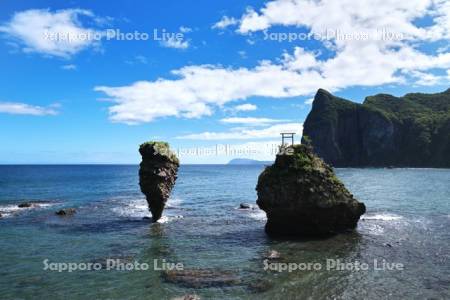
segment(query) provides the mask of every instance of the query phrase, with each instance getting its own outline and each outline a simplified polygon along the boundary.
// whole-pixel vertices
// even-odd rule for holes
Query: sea
[[[360,219],[356,230],[325,238],[277,239],[268,237],[264,231],[266,216],[256,205],[256,182],[264,166],[202,165],[182,165],[173,191],[161,220],[156,223],[150,222],[146,200],[138,186],[138,165],[2,165],[0,171],[0,299],[183,299],[187,294],[202,299],[450,299],[450,169],[335,169],[337,175],[358,200],[365,203],[368,212]],[[76,208],[74,216],[59,216],[54,213],[63,208]],[[19,208],[19,203],[32,201],[33,207]],[[166,276],[184,270],[184,277]],[[250,209],[239,209],[241,203],[250,203]]]

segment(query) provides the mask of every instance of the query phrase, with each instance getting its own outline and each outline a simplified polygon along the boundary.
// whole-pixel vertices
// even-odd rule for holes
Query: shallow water
[[[0,166],[0,213],[4,216],[0,220],[0,299],[28,299],[32,298],[71,299],[101,298],[116,299],[169,299],[187,294],[196,294],[204,298],[237,299],[363,299],[399,299],[450,298],[450,230],[450,170],[424,169],[338,169],[337,173],[354,195],[366,204],[368,211],[361,220],[356,231],[321,240],[297,240],[293,241],[270,239],[264,234],[265,214],[258,209],[248,210],[236,209],[243,202],[254,204],[256,199],[255,185],[262,166],[189,166],[181,166],[178,180],[161,223],[152,224],[142,218],[149,215],[144,197],[139,191],[137,171],[139,166]],[[232,284],[198,288],[163,280],[162,272],[153,270],[154,259],[183,264],[185,268],[206,268],[221,271],[230,271],[240,280]],[[112,270],[61,272],[44,270],[44,260],[51,262],[104,263],[107,258],[120,259],[125,262],[147,263],[152,267],[146,271],[120,271]],[[299,270],[279,272],[264,269],[265,255],[272,250],[278,251],[282,257],[277,263],[316,263],[322,265],[322,270]],[[369,270],[326,270],[327,259],[352,263],[368,263]],[[374,260],[403,264],[404,270],[374,270],[373,264]],[[54,212],[61,207],[77,207],[76,216],[63,218],[55,216]],[[18,209],[17,204],[30,200],[42,201],[32,208]]]

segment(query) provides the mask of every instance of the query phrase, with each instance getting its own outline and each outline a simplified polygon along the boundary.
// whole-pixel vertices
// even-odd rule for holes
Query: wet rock
[[[253,292],[256,293],[262,293],[267,291],[273,288],[273,283],[267,280],[259,279],[258,280],[251,282],[248,285],[248,289]]]
[[[198,296],[194,294],[195,295],[186,295],[179,297],[174,298],[171,300],[198,300],[202,299]]]
[[[76,213],[76,209],[74,208],[64,208],[66,209],[62,209],[54,213],[57,215],[60,216],[71,216],[75,214]]]
[[[147,142],[140,146],[139,151],[142,157],[142,161],[140,164],[139,176],[140,180],[139,182],[141,190],[145,195],[151,212],[153,222],[157,221],[161,218],[163,210],[168,199],[177,177],[177,173],[179,166],[179,161],[175,154],[171,151],[168,143],[164,142]]]
[[[246,203],[241,203],[239,207],[239,209],[251,209],[251,205]]]
[[[229,286],[236,285],[241,283],[241,281],[237,274],[231,271],[220,270],[212,269],[187,269],[183,270],[174,270],[164,271],[162,274],[163,279],[168,282],[181,285],[190,288],[220,287],[225,286]]]
[[[265,229],[268,234],[274,236],[314,236],[327,235],[355,228],[361,215],[365,213],[365,205],[356,200],[335,175],[333,169],[313,153],[312,147],[305,145],[295,145],[283,148],[277,156],[274,164],[268,167],[260,174],[256,188],[258,196],[257,205],[267,213],[267,221]]]
[[[20,208],[29,208],[35,206],[33,203],[29,202],[25,202],[20,204],[17,206]]]
[[[2,214],[0,212],[0,218],[2,218]]]

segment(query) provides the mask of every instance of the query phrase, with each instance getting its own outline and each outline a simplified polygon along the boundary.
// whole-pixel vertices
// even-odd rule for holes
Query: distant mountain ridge
[[[450,89],[440,93],[431,94],[413,93],[400,97],[384,94],[366,97],[362,105],[337,97],[320,88],[314,99],[312,109],[304,123],[303,142],[310,141],[318,155],[327,162],[337,167],[395,166],[400,167],[450,167]]]
[[[274,162],[272,161],[261,161],[257,160],[240,158],[235,158],[237,159],[233,159],[228,162],[228,165],[258,165],[271,164]]]

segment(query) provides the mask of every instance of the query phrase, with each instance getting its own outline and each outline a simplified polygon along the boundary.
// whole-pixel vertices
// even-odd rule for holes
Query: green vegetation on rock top
[[[174,152],[170,150],[170,146],[169,143],[162,141],[148,141],[140,145],[139,151],[143,156],[143,154],[147,148],[152,148],[153,150],[152,154],[156,153],[167,158],[175,163],[179,164],[179,160]]]
[[[352,102],[348,100],[334,96],[327,91],[319,90],[314,99],[312,110],[305,121],[303,135],[308,137],[316,152],[328,163],[338,167],[357,166],[440,167],[450,167],[450,111],[450,88],[446,91],[433,94],[411,93],[401,97],[385,94],[366,97],[362,104]]]

